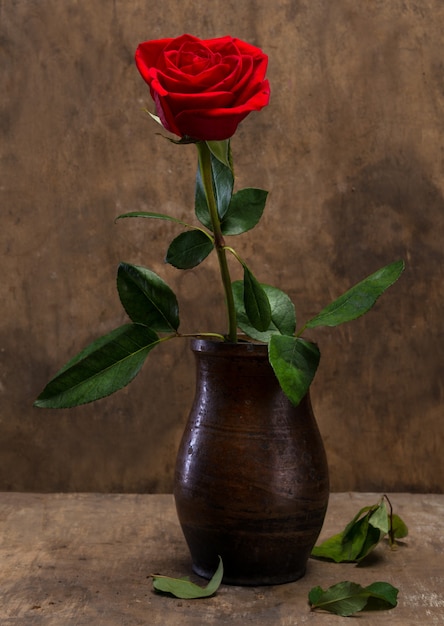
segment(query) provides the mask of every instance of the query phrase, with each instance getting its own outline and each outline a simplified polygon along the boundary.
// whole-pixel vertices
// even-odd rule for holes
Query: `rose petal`
[[[136,64],[143,78],[148,84],[159,116],[166,129],[180,136],[187,136],[201,140],[217,140],[231,137],[240,122],[253,110],[259,110],[268,104],[270,93],[269,83],[265,78],[268,58],[259,48],[230,36],[205,40],[186,34],[178,38],[144,42],[138,46],[136,53]]]

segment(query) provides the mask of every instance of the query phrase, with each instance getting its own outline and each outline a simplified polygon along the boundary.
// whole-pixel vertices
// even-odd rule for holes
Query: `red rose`
[[[229,36],[205,40],[186,34],[179,37],[144,42],[138,46],[135,57],[137,67],[149,87],[160,120],[167,130],[181,137],[187,137],[197,140],[221,140],[230,138],[235,132],[239,123],[253,110],[259,110],[268,104],[270,95],[269,82],[265,80],[268,58],[260,49],[243,41]]]

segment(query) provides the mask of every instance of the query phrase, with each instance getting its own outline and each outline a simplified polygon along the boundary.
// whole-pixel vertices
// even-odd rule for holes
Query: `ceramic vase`
[[[266,345],[246,342],[229,343],[197,339],[191,343],[196,363],[196,390],[194,400],[181,442],[176,462],[174,494],[178,517],[191,554],[193,571],[208,579],[215,573],[220,555],[224,566],[224,583],[240,585],[278,584],[296,580],[304,575],[309,555],[322,527],[329,496],[328,468],[323,444],[308,393],[297,407],[293,406],[282,391],[269,363]]]

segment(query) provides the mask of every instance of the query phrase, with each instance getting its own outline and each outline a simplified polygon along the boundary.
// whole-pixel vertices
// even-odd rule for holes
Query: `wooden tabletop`
[[[324,588],[347,579],[365,585],[378,581],[388,581],[399,589],[398,605],[394,610],[375,613],[360,613],[359,626],[384,624],[408,626],[444,624],[444,495],[389,494],[394,509],[409,526],[409,535],[396,551],[390,551],[387,545],[380,544],[366,565],[336,564],[310,560],[306,576],[299,581],[281,586],[243,588],[223,585],[214,597],[202,600],[180,600],[154,593],[150,574],[157,573],[178,577],[189,576],[198,583],[207,584],[191,574],[189,557],[176,516],[172,495],[44,494],[0,493],[0,621],[1,625],[90,626],[196,626],[212,624],[292,626],[302,624],[330,626],[351,625],[350,619],[310,610],[307,601],[308,591],[317,584]],[[381,494],[332,493],[321,539],[339,531],[362,506],[374,504]]]

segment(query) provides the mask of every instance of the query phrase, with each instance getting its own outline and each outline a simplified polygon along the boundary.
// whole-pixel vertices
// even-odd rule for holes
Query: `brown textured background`
[[[293,296],[301,322],[355,282],[392,260],[404,257],[407,271],[367,317],[340,328],[315,333],[323,355],[313,389],[313,403],[328,453],[333,489],[443,491],[443,343],[444,81],[443,44],[444,6],[441,0],[372,0],[277,0],[196,2],[191,0],[0,0],[0,252],[1,256],[0,379],[0,490],[170,491],[175,453],[193,393],[193,363],[185,342],[173,342],[151,354],[140,376],[125,390],[96,404],[65,411],[32,409],[33,400],[57,369],[91,340],[125,321],[115,288],[115,273],[120,260],[146,265],[162,275],[180,295],[184,330],[225,329],[214,261],[208,259],[197,271],[180,273],[162,262],[167,242],[178,232],[173,224],[132,220],[114,223],[116,215],[127,210],[156,210],[191,219],[196,161],[194,146],[176,147],[155,134],[159,129],[141,110],[150,103],[147,90],[134,65],[132,56],[139,41],[189,32],[203,38],[232,34],[263,48],[270,56],[271,105],[244,122],[232,142],[239,186],[262,186],[270,191],[268,206],[259,228],[235,242],[261,281],[278,285]]]

